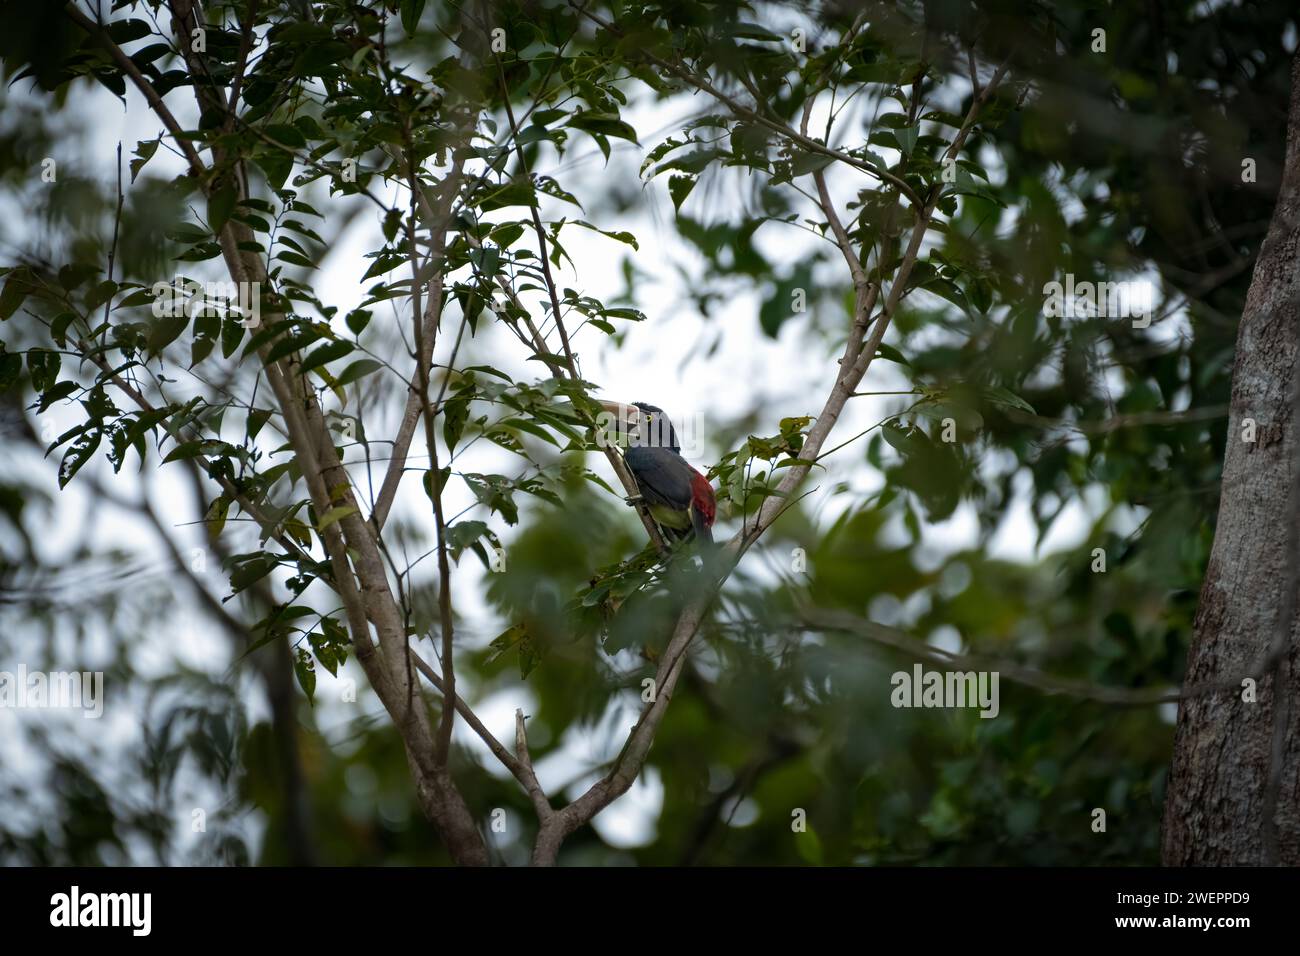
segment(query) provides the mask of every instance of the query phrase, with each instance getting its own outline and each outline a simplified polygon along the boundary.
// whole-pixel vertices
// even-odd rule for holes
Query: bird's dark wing
[[[691,479],[693,470],[680,455],[666,448],[646,447],[631,447],[626,451],[625,460],[637,483],[641,494],[649,504],[662,505],[685,512],[691,503],[692,497]]]

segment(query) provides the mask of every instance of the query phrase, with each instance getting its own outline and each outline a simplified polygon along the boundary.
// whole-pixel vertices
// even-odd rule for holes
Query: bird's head
[[[626,405],[621,403],[602,401],[601,406],[617,420],[619,437],[626,436],[629,444],[638,447],[650,447],[665,448],[680,454],[680,442],[671,421],[661,408],[641,402]]]

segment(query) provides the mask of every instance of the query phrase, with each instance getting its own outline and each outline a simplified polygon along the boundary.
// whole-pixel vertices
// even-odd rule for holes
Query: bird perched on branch
[[[670,420],[660,408],[643,403],[628,405],[612,402],[601,402],[602,406],[617,419],[618,435],[627,439],[624,459],[637,485],[638,497],[645,502],[651,515],[667,537],[681,541],[694,536],[703,542],[712,544],[712,528],[716,513],[716,499],[709,480],[681,457],[678,436]]]

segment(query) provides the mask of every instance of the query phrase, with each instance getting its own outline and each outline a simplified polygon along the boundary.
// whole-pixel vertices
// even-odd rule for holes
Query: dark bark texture
[[[1162,854],[1165,865],[1300,865],[1300,696],[1297,692],[1297,520],[1296,362],[1300,323],[1300,69],[1299,56],[1293,66],[1284,176],[1270,227],[1256,263],[1238,334],[1233,373],[1231,410],[1218,522],[1197,612],[1185,686],[1250,677],[1258,678],[1253,703],[1241,689],[1185,699],[1180,706],[1162,833]],[[1245,440],[1249,420],[1256,422],[1254,441]]]

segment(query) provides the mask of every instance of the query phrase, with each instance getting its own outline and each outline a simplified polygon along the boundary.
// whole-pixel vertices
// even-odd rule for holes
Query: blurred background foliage
[[[838,451],[732,579],[694,654],[646,766],[663,791],[647,838],[629,847],[591,827],[571,837],[561,861],[590,864],[1155,864],[1162,798],[1172,741],[1172,709],[1088,702],[1004,681],[998,720],[963,711],[902,711],[889,705],[889,676],[915,660],[859,634],[820,630],[803,621],[808,608],[856,613],[951,650],[1010,659],[1050,674],[1130,689],[1179,683],[1214,527],[1236,325],[1277,189],[1297,18],[1290,3],[947,3],[870,4],[860,79],[912,78],[924,62],[921,92],[952,113],[966,106],[968,64],[935,37],[973,39],[983,64],[1009,59],[1016,93],[997,100],[1001,124],[972,138],[967,154],[987,170],[989,185],[964,198],[930,255],[934,281],[909,293],[889,341],[902,358],[879,389],[926,389],[959,419],[961,442],[939,442],[937,422],[896,399],[892,422]],[[195,479],[184,502],[146,480],[136,498],[103,484],[59,494],[25,371],[0,405],[0,667],[93,658],[132,702],[133,726],[93,735],[78,723],[18,722],[24,757],[0,766],[0,800],[20,811],[0,817],[0,859],[15,864],[128,862],[403,864],[447,862],[414,799],[400,740],[387,722],[310,708],[294,684],[287,646],[242,653],[270,601],[254,589],[227,603],[217,578],[186,571],[206,500]],[[530,739],[540,763],[583,740],[619,740],[634,711],[616,705],[638,693],[688,579],[630,599],[605,635],[598,612],[572,603],[643,541],[619,500],[576,478],[555,485],[563,505],[531,504],[505,540],[508,573],[484,576],[481,595],[500,628],[522,622],[532,643]],[[695,251],[678,302],[647,302],[633,251],[625,259],[626,299],[651,317],[674,310],[690,317],[704,364],[722,335],[780,338],[793,364],[830,368],[842,342],[848,282],[833,246],[791,262],[755,237],[801,208],[794,192],[714,165],[701,171],[671,222],[652,221],[638,239],[671,229]],[[83,145],[75,83],[50,95],[22,70],[47,78],[81,40],[54,4],[7,3],[1,44],[7,85],[0,103],[0,199],[24,227],[4,230],[5,263],[35,265],[105,258],[117,199],[112,182],[61,170],[57,189],[40,184],[41,158]],[[770,77],[773,108],[794,113],[779,84],[789,67],[761,35],[803,24],[812,40],[840,34],[860,11],[857,3],[749,4],[638,4],[619,13],[671,24],[685,56],[736,88],[741,78]],[[147,282],[173,272],[176,248],[159,238],[183,218],[183,199],[166,179],[145,174],[127,191],[117,255],[122,274]],[[1124,319],[1044,317],[1042,285],[1069,272],[1079,281],[1147,277],[1157,290],[1149,329]],[[454,763],[470,807],[505,809],[513,825],[489,838],[502,861],[525,860],[532,810],[515,783],[465,748]],[[1067,508],[1091,522],[1073,545],[1025,562],[998,557],[994,538],[1014,506],[1027,507],[1040,544]],[[459,667],[480,700],[519,686],[521,661],[478,641]],[[776,425],[757,397],[751,408],[708,421],[709,462]],[[648,196],[625,176],[605,176],[587,219],[636,215]],[[449,55],[447,12],[429,6],[404,48],[433,62]],[[202,621],[210,639],[193,658],[148,651],[185,621]],[[624,117],[689,94],[628,79]],[[716,310],[742,290],[762,298],[749,329],[721,328]],[[1,327],[10,354],[37,344],[45,330],[19,312]],[[942,524],[960,509],[977,519],[974,546],[944,547]],[[563,6],[496,4],[502,22],[544,25]],[[573,56],[606,54],[588,32],[574,39]],[[209,808],[206,835],[189,832],[195,801]],[[807,289],[810,312],[790,312],[793,289]],[[413,600],[431,616],[435,591],[427,585]],[[806,810],[808,832],[791,833],[793,809]],[[1091,831],[1095,807],[1107,809],[1107,832]],[[416,554],[428,532],[403,524]],[[510,87],[527,101],[527,66]],[[1105,549],[1106,573],[1094,573],[1095,548]]]

